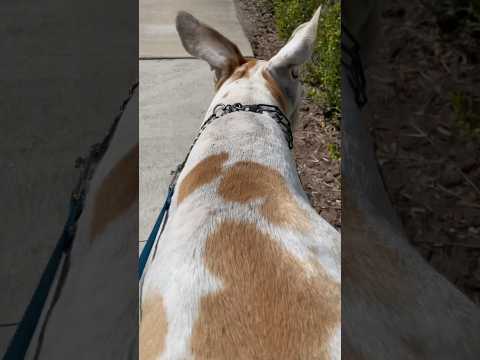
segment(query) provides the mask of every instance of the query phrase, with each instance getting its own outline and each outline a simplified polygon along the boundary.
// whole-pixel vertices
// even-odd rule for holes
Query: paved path
[[[235,6],[233,0],[140,0],[139,16],[140,20],[139,28],[140,42],[139,46],[140,52],[140,58],[175,58],[190,57],[181,44],[180,39],[175,28],[175,18],[178,11],[181,10],[187,11],[205,23],[214,27],[231,40],[234,41],[245,56],[250,56],[252,53],[249,42],[244,34],[236,14]]]
[[[178,10],[187,10],[202,21],[212,26],[236,42],[245,56],[252,56],[252,50],[237,18],[233,0],[140,0],[140,97],[140,247],[141,249],[151,230],[165,199],[165,195],[171,178],[170,172],[182,161],[202,121],[213,94],[213,77],[208,65],[204,62],[190,57],[183,48],[174,26],[175,17]]]

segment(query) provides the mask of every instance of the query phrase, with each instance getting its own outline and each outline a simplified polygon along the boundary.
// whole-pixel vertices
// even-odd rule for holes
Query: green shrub
[[[480,0],[472,0],[472,8],[474,12],[477,16],[480,16]]]
[[[340,150],[338,145],[334,143],[328,143],[327,146],[327,151],[329,155],[332,160],[339,160],[341,159]]]
[[[308,92],[314,101],[319,102],[331,113],[340,113],[341,95],[340,77],[341,75],[340,60],[341,52],[340,48],[341,20],[341,12],[340,1],[333,2],[326,0],[273,0],[274,4],[276,24],[279,35],[284,39],[288,39],[297,26],[309,20],[319,5],[323,5],[322,15],[320,20],[316,47],[312,58],[312,62],[306,65],[302,73],[303,80],[310,88]]]

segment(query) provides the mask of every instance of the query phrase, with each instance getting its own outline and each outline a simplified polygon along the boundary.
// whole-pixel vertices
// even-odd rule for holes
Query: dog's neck
[[[241,111],[221,116],[213,121],[205,128],[191,152],[183,170],[181,174],[188,174],[199,162],[212,155],[225,152],[230,156],[224,164],[228,165],[240,161],[251,161],[275,168],[301,197],[307,199],[297,174],[294,158],[286,140],[285,135],[281,128],[270,115]]]
[[[236,161],[253,161],[274,168],[280,172],[302,198],[307,199],[297,174],[295,163],[284,132],[281,127],[271,115],[265,113],[261,114],[243,111],[239,111],[224,115],[210,122],[201,133],[189,156],[182,173],[187,174],[194,166],[207,157],[222,152],[229,153],[229,159],[225,165],[232,164]],[[225,105],[239,103],[246,105],[266,104],[275,106],[287,116],[291,113],[288,102],[280,97],[268,84],[270,80],[265,74],[265,62],[257,61],[252,61],[235,72],[217,91],[205,115],[204,122],[209,119],[216,107],[221,104]]]

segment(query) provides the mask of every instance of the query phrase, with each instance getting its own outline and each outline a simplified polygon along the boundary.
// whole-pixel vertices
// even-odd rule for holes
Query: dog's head
[[[207,62],[215,73],[215,87],[217,91],[213,102],[231,103],[238,102],[249,104],[259,103],[276,105],[292,120],[294,119],[302,94],[299,78],[299,66],[306,62],[311,56],[314,48],[321,7],[315,13],[310,21],[301,25],[296,29],[287,43],[277,54],[268,61],[251,59],[245,59],[235,44],[215,30],[199,21],[187,12],[181,12],[177,15],[176,24],[182,43],[188,53]]]

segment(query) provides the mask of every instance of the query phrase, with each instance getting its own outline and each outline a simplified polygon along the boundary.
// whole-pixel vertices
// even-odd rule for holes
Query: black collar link
[[[366,94],[366,82],[362,64],[359,52],[360,47],[357,41],[343,23],[342,25],[342,33],[346,34],[348,39],[351,44],[349,48],[342,40],[341,47],[342,51],[348,55],[351,61],[348,64],[344,59],[344,54],[342,54],[342,65],[348,70],[348,80],[355,95],[355,100],[360,109],[368,102]]]

